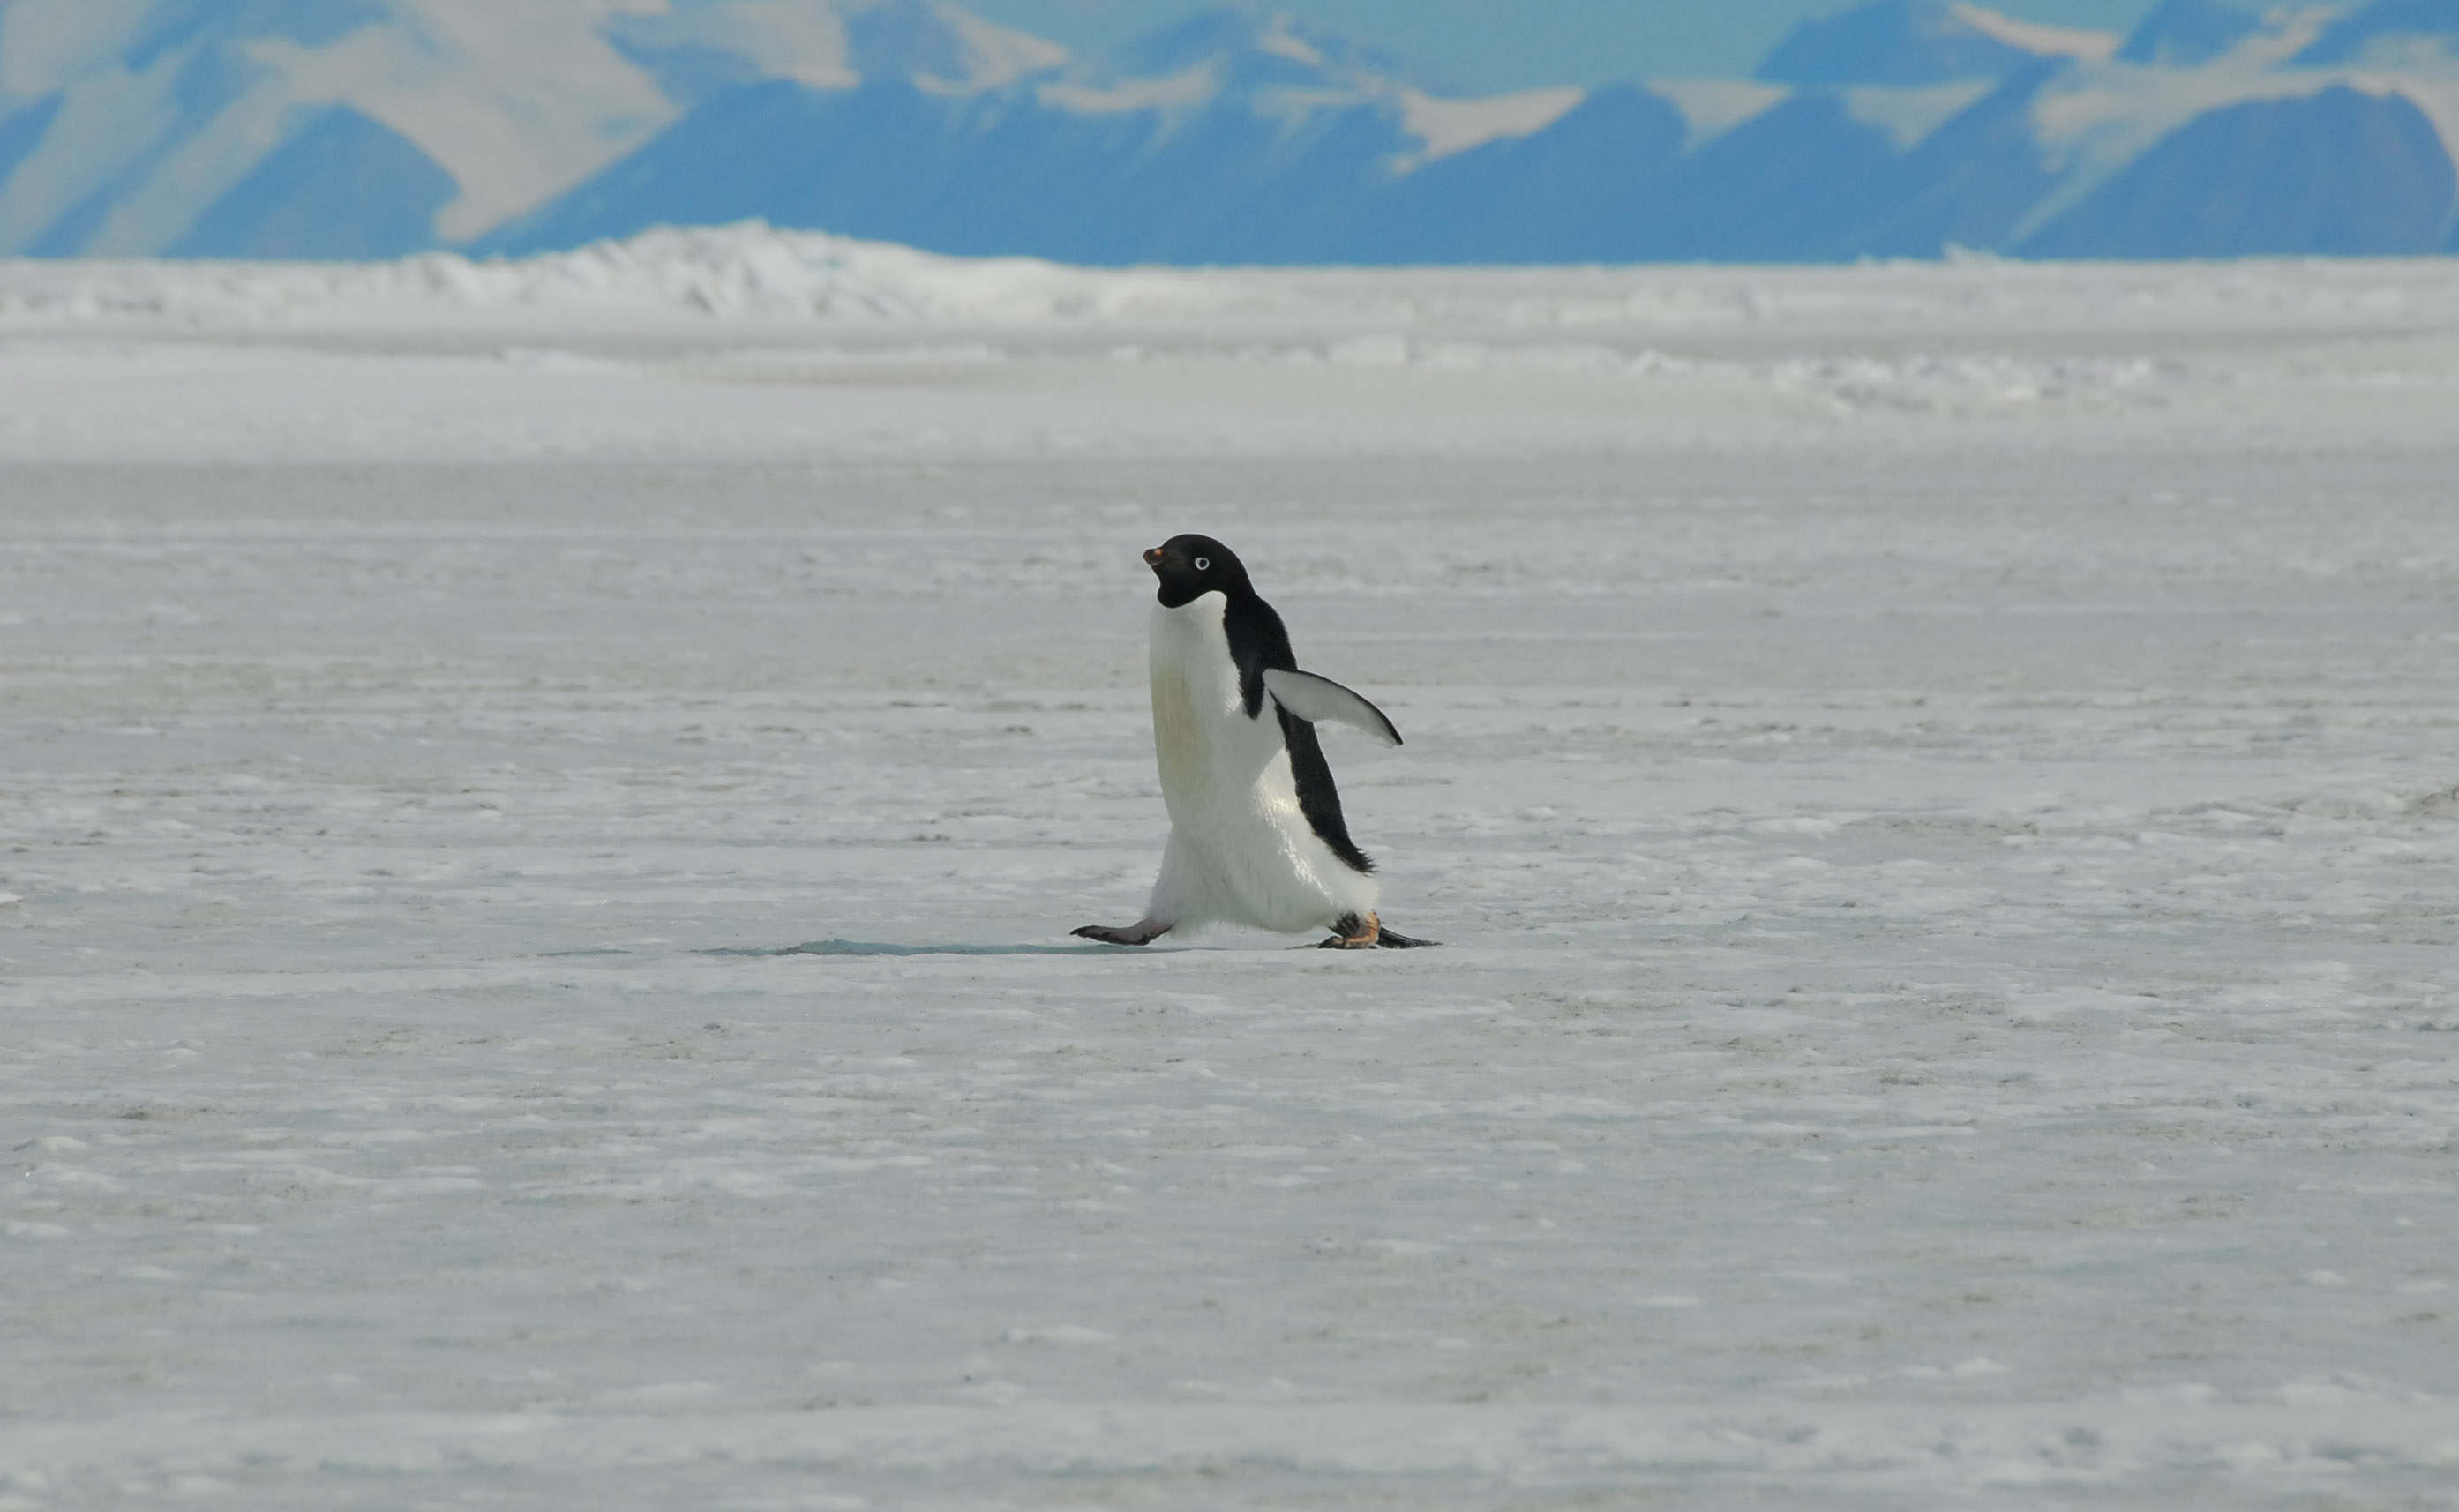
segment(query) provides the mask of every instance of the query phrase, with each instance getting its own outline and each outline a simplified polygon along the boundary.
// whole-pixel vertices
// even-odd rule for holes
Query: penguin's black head
[[[1183,534],[1145,553],[1145,559],[1160,579],[1159,603],[1169,608],[1182,607],[1206,594],[1218,591],[1234,598],[1249,588],[1249,578],[1242,563],[1229,548],[1208,536]]]

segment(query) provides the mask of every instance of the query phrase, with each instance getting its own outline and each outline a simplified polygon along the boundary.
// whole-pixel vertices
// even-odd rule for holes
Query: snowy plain
[[[2459,264],[2413,262],[1359,272],[1083,272],[733,228],[506,265],[0,264],[0,1507],[2459,1507]],[[1166,832],[1145,726],[1142,548],[1187,529],[1237,545],[1310,665],[1376,698],[1410,744],[1327,738],[1358,838],[1385,863],[1387,919],[1445,948],[1353,957],[1235,934],[1126,953],[1067,940],[1075,924],[1134,918]]]

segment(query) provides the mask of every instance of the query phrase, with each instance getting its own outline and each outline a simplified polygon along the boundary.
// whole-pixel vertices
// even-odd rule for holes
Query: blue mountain
[[[208,207],[182,236],[163,250],[167,256],[242,259],[370,260],[401,257],[433,244],[436,214],[459,193],[452,177],[400,135],[348,107],[336,105],[315,113],[245,177]]]
[[[2294,61],[2310,67],[2361,62],[2375,54],[2394,63],[2401,47],[2420,45],[2445,52],[2459,51],[2459,0],[2378,0],[2339,17]]]
[[[1355,72],[1361,49],[1323,46],[1316,32],[1235,11],[1177,26],[1130,51],[1129,66],[1166,69],[1165,88],[1111,66],[961,96],[894,78],[831,91],[777,79],[751,83],[712,97],[655,141],[532,215],[512,221],[477,243],[482,252],[525,252],[629,234],[656,223],[708,223],[751,218],[970,254],[1019,251],[1082,262],[1309,261],[1340,257],[1363,204],[1391,180],[1390,160],[1410,146],[1395,83]]]
[[[2406,253],[2459,247],[2459,176],[2435,106],[2459,72],[2459,0],[2369,0],[2325,18],[2248,0],[2164,0],[2130,37],[2034,26],[1962,0],[1878,0],[1794,29],[1748,81],[1648,82],[1474,100],[1372,44],[1283,16],[1229,9],[1177,21],[1105,56],[1083,58],[937,0],[709,0],[653,7],[618,0],[498,0],[435,20],[436,0],[155,0],[106,12],[75,0],[5,0],[13,59],[0,89],[0,254],[384,258],[445,245],[489,255],[557,249],[666,224],[760,220],[967,254],[1028,254],[1085,262],[1479,262],[1933,257],[1956,245],[2049,258]]]
[[[2090,199],[2020,244],[2025,255],[2047,257],[2212,258],[2254,255],[2421,254],[2443,248],[2459,178],[2429,119],[2411,100],[2336,85],[2302,98],[2249,102],[2203,115],[2153,148]]]
[[[2253,7],[2225,0],[2164,0],[2127,39],[2114,56],[2121,62],[2174,68],[2192,68],[2222,55],[2262,29],[2262,13]]]
[[[1665,179],[1681,164],[1689,124],[1672,104],[1636,85],[1599,89],[1547,128],[1532,135],[1493,140],[1372,187],[1340,251],[1346,260],[1367,262],[1494,262],[1620,261],[1644,256],[1650,231],[1664,222]]]
[[[1834,16],[1798,22],[1759,65],[1755,76],[1764,81],[1798,85],[1919,85],[2011,73],[2036,61],[2038,55],[1973,23],[1966,8],[1942,0],[1878,0]]]

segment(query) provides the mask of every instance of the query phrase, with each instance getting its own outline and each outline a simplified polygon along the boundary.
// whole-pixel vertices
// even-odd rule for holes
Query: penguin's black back
[[[1337,790],[1313,724],[1273,704],[1290,760],[1298,805],[1311,829],[1342,862],[1363,874],[1375,872],[1375,861],[1356,847],[1347,830]],[[1240,581],[1228,591],[1223,624],[1231,657],[1238,669],[1243,705],[1250,718],[1260,715],[1267,694],[1262,675],[1268,669],[1299,670],[1281,617],[1242,578]]]

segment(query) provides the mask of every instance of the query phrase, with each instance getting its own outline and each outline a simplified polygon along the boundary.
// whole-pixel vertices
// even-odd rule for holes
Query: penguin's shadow
[[[1050,945],[970,945],[964,944],[911,945],[833,938],[779,948],[718,948],[699,953],[711,956],[774,958],[803,956],[866,957],[1058,956],[1077,956],[1125,954],[1101,945],[1071,946]]]

